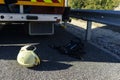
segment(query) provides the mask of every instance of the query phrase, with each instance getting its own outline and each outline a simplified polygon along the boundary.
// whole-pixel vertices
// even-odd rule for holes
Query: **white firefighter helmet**
[[[39,64],[40,64],[40,60],[38,56],[36,55],[34,51],[36,50],[36,47],[35,46],[27,45],[25,46],[23,46],[20,50],[17,57],[17,60],[20,65],[27,67],[33,67]]]

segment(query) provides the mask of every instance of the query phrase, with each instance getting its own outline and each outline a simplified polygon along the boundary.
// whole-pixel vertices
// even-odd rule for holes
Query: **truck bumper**
[[[0,22],[1,22],[5,21],[3,22],[7,21],[11,22],[9,21],[23,21],[21,22],[25,21],[29,21],[33,22],[38,21],[57,21],[62,19],[62,15],[58,14],[27,14],[13,13],[0,13]]]

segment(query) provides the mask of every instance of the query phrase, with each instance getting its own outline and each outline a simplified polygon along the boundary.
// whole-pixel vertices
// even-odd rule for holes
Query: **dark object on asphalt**
[[[60,53],[71,56],[72,57],[79,59],[83,58],[82,57],[85,53],[84,49],[84,45],[81,40],[71,40],[71,41],[64,45],[60,46],[56,46],[54,45],[50,47],[57,50],[60,52]]]

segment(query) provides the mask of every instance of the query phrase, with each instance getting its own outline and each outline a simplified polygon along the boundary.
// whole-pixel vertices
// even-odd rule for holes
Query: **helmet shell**
[[[20,50],[19,54],[18,52],[17,60],[20,65],[27,67],[33,67],[39,64],[40,64],[40,60],[38,56],[36,55],[34,51],[30,50],[22,50],[24,49]]]

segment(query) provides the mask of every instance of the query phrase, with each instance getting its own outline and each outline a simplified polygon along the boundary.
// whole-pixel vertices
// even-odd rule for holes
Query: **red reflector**
[[[42,14],[63,14],[64,11],[64,7],[50,7],[36,6],[32,6],[30,11],[31,13]]]
[[[59,3],[58,0],[52,0],[54,4],[55,3]]]
[[[36,0],[39,2],[44,2],[44,0]]]
[[[57,0],[52,0],[53,3],[59,3],[59,1]],[[36,0],[39,2],[44,2],[44,0]]]

